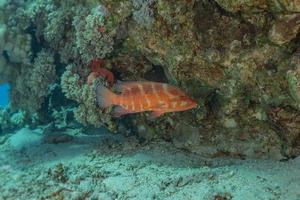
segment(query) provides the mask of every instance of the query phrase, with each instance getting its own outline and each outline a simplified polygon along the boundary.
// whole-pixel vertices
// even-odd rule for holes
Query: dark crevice
[[[157,65],[153,65],[151,70],[146,73],[145,72],[144,78],[150,81],[160,82],[164,83],[168,83],[168,79],[162,66]]]
[[[32,39],[31,40],[31,46],[32,56],[31,61],[33,62],[35,58],[36,58],[38,53],[42,50],[42,46],[40,41],[39,43],[38,37],[37,39],[36,34],[37,27],[32,23],[25,31],[26,33],[30,34]]]
[[[56,73],[57,77],[61,77],[62,75],[65,71],[65,69],[66,65],[62,63],[61,62],[60,55],[57,53],[55,53],[54,56],[54,63],[56,71]]]
[[[214,117],[212,118],[217,118],[220,110],[221,110],[222,102],[221,96],[218,91],[219,90],[215,90],[207,97],[205,101],[205,105],[207,112],[207,118]]]
[[[6,61],[9,62],[10,62],[10,59],[7,51],[3,51],[2,54]]]

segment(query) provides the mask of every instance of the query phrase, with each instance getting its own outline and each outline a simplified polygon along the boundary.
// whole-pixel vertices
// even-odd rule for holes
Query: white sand
[[[133,138],[126,138],[116,135],[101,134],[92,136],[79,135],[73,140],[65,143],[55,144],[44,144],[19,152],[10,149],[8,135],[0,137],[0,199],[102,199],[106,200],[115,199],[140,199],[200,200],[223,199],[246,200],[275,200],[279,199],[286,200],[300,200],[300,158],[285,162],[248,160],[244,161],[226,158],[220,159],[204,159],[197,155],[185,153],[173,148],[172,144],[159,141],[142,146]]]

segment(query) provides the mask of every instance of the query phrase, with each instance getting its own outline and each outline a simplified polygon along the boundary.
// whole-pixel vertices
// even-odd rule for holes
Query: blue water
[[[9,101],[9,84],[1,84],[0,87],[0,107],[6,107],[8,105]]]

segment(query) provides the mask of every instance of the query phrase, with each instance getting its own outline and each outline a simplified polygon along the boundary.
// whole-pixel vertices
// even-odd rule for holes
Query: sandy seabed
[[[238,160],[230,158],[206,158],[174,148],[172,144],[162,141],[154,141],[143,145],[133,137],[127,137],[104,133],[91,135],[77,134],[73,139],[44,139],[41,143],[17,149],[10,144],[12,135],[8,134],[0,136],[0,199],[7,200],[30,199],[73,199],[128,200],[132,199],[139,200],[155,199],[182,200],[227,200],[231,199],[238,200],[300,200],[300,157],[285,162],[265,160]]]

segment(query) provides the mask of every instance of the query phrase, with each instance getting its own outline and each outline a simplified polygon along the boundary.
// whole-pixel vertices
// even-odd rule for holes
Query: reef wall
[[[213,157],[228,155],[244,158],[262,158],[281,159],[294,157],[300,154],[300,55],[298,34],[300,26],[300,1],[273,0],[267,1],[180,0],[176,1],[154,0],[78,0],[74,1],[40,0],[7,0],[0,3],[0,12],[4,13],[0,18],[0,82],[9,82],[11,86],[11,104],[9,110],[3,110],[0,115],[2,129],[10,127],[12,115],[22,112],[21,122],[33,125],[40,123],[54,123],[56,127],[66,127],[69,122],[75,120],[86,126],[104,126],[113,131],[136,133],[142,139],[147,140],[160,137],[173,142],[175,146]],[[95,59],[103,59],[106,68],[112,71],[118,80],[147,80],[167,82],[183,89],[200,104],[198,108],[193,110],[166,114],[154,121],[147,120],[146,113],[131,115],[118,120],[111,117],[110,110],[102,110],[96,105],[94,88],[96,83],[89,85],[86,80],[91,72],[90,63]],[[95,81],[107,84],[103,78],[99,78]]]

